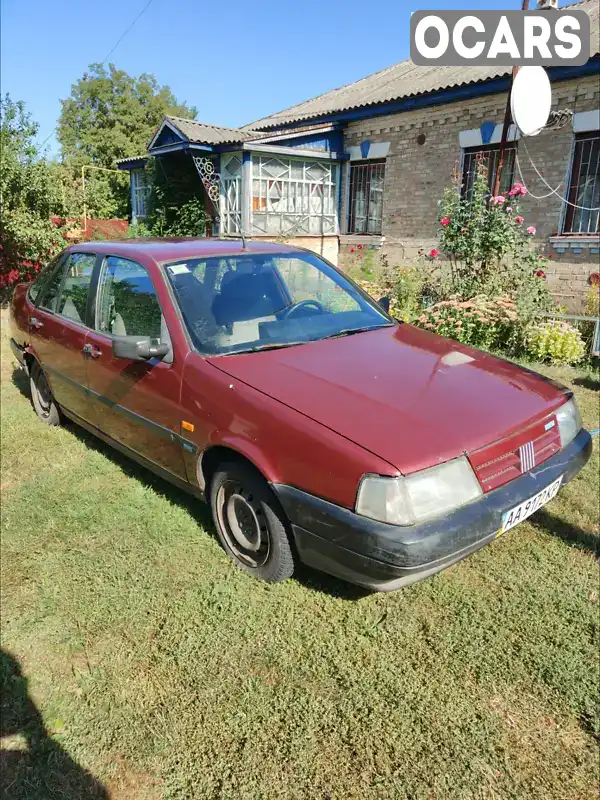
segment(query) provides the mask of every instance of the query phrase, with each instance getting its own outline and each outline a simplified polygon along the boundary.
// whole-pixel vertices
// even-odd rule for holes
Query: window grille
[[[383,197],[385,168],[385,160],[379,161],[361,162],[351,165],[350,174],[348,233],[365,234],[381,234],[382,228]]]
[[[462,197],[470,201],[472,199],[478,168],[484,169],[487,180],[489,192],[493,192],[499,160],[500,150],[499,145],[489,145],[481,147],[468,149],[464,151],[462,182]],[[500,195],[505,194],[510,190],[514,183],[516,145],[512,143],[505,146],[504,157],[499,189]]]
[[[251,205],[252,233],[258,235],[285,235],[306,234],[319,235],[336,233],[337,227],[336,198],[336,176],[337,166],[328,162],[306,161],[299,159],[255,155],[252,161],[252,192]]]
[[[600,207],[600,132],[575,136],[569,188],[567,199],[572,205],[565,205],[563,228],[562,233],[567,234],[596,234],[600,232],[600,210],[591,210]]]

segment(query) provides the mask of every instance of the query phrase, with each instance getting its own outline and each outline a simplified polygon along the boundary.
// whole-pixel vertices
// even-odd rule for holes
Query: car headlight
[[[411,525],[455,509],[482,495],[482,489],[466,457],[460,457],[449,462],[408,475],[394,478],[371,475],[366,475],[362,478],[358,491],[355,509],[358,514],[391,524],[400,525]]]
[[[556,415],[560,436],[562,448],[566,447],[576,436],[579,432],[582,426],[582,421],[579,410],[573,397],[556,411]]]

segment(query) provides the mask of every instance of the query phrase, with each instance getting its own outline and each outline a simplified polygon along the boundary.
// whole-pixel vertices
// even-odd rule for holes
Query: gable
[[[161,128],[151,143],[150,142],[149,150],[175,144],[184,143],[187,141],[184,137],[175,131],[168,123],[164,122]]]

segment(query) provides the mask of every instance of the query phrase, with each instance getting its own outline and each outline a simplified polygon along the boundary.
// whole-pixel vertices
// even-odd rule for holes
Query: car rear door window
[[[66,273],[62,290],[56,311],[63,316],[82,324],[86,324],[86,311],[88,295],[97,255],[88,253],[74,253],[69,256],[66,268]]]
[[[53,273],[41,295],[39,303],[40,307],[54,312],[57,310],[60,293],[63,281],[65,262]]]
[[[96,327],[98,331],[118,336],[132,335],[139,336],[148,336],[152,339],[169,342],[168,333],[157,295],[149,275],[145,268],[136,262],[117,257],[107,257],[103,265],[98,293],[97,318]]]
[[[42,300],[43,289],[58,272],[59,275],[59,289],[60,287],[60,278],[62,278],[63,271],[60,265],[64,265],[64,255],[56,258],[42,269],[37,278],[29,289],[29,299],[35,304],[38,299]]]
[[[39,306],[46,309],[80,323],[86,324],[86,311],[88,295],[93,271],[97,255],[89,253],[71,253],[51,277],[43,291]]]

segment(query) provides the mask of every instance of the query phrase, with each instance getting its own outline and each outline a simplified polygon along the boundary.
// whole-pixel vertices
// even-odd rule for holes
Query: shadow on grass
[[[12,375],[12,381],[14,385],[25,398],[31,403],[30,388],[29,377],[25,369],[18,367],[14,367]]]
[[[591,532],[586,531],[559,518],[544,509],[540,509],[535,515],[534,520],[535,524],[544,529],[564,542],[585,550],[600,558],[600,537]]]
[[[0,752],[0,796],[6,800],[48,800],[70,798],[74,800],[108,800],[109,795],[104,786],[86,770],[77,764],[56,740],[50,737],[39,712],[28,694],[27,682],[16,659],[4,650],[0,650],[0,734],[4,739]],[[7,742],[9,736],[13,740]]]
[[[600,391],[600,380],[588,376],[580,378],[573,379],[573,384],[575,385],[589,390]]]
[[[180,489],[128,457],[68,419],[64,419],[63,427],[71,433],[89,448],[97,451],[117,465],[124,474],[137,480],[168,500],[185,509],[199,526],[209,535],[218,540],[209,506],[184,490]],[[369,590],[349,583],[329,575],[299,564],[293,578],[310,590],[318,591],[333,597],[350,600],[358,600],[373,593]],[[13,383],[23,396],[31,403],[29,381],[26,371],[15,367],[12,377]]]

